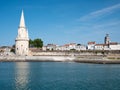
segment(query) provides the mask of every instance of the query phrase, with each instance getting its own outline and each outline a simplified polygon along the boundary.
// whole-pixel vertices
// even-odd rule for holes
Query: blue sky
[[[62,45],[62,44],[74,42],[75,43],[87,44],[88,41],[95,41],[98,43],[103,43],[104,41],[104,37],[106,33],[110,34],[111,41],[116,42],[120,42],[120,0],[0,0],[0,12],[1,10],[0,17],[0,46],[7,45],[12,45],[15,43],[15,39],[17,35],[17,32],[20,20],[21,12],[23,8],[24,11],[26,26],[27,27],[29,32],[29,36],[31,39],[40,38],[44,41],[44,44],[52,43]]]

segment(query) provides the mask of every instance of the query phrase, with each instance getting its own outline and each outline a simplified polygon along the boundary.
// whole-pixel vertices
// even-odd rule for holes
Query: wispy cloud
[[[92,19],[97,18],[101,16],[107,15],[111,14],[117,10],[120,10],[120,3],[115,5],[114,5],[100,10],[92,12],[84,16],[79,19],[80,21],[84,21]]]
[[[120,25],[120,21],[119,20],[113,21],[115,20],[112,21],[103,23],[99,24],[101,23],[97,24],[95,24],[91,27],[96,30],[97,29],[101,29],[106,28],[110,29],[111,28],[115,28]]]
[[[92,23],[86,24],[86,23],[76,26],[73,28],[69,30],[65,30],[64,33],[66,34],[77,35],[79,32],[80,34],[85,33],[82,35],[95,34],[99,34],[99,33],[103,34],[104,32],[104,34],[114,32],[118,32],[118,31],[120,27],[120,21],[118,20],[110,20],[110,21],[98,23]]]

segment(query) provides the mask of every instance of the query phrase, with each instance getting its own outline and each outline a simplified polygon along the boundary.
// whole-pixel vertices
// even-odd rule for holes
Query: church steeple
[[[23,9],[21,15],[20,23],[19,27],[24,27],[25,29],[25,25],[24,14]]]

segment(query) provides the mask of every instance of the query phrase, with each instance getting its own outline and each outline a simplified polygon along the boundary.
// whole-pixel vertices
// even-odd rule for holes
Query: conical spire
[[[19,27],[25,27],[24,14],[23,9],[21,15],[20,23]]]

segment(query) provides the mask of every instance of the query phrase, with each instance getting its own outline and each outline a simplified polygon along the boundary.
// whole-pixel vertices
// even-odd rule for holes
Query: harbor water
[[[0,90],[120,90],[120,65],[118,64],[93,64],[69,62],[0,62]]]

